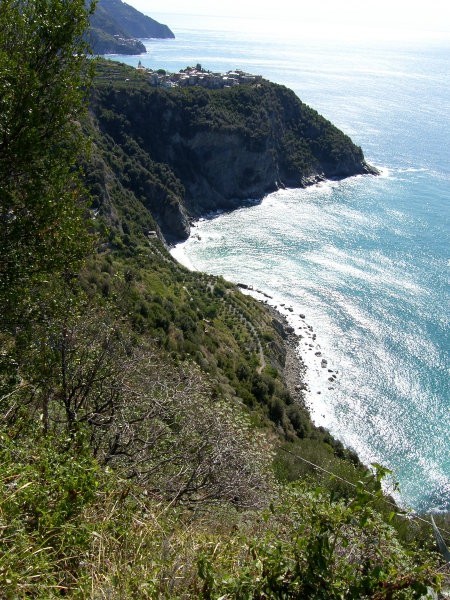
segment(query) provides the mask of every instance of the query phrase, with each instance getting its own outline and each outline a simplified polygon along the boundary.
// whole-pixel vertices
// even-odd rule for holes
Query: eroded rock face
[[[178,201],[172,201],[174,202],[164,204],[162,208],[155,217],[168,242],[174,242],[181,239],[186,239],[190,234],[190,226],[189,217],[183,204]]]
[[[191,138],[182,141],[186,152],[197,166],[190,177],[185,180],[186,195],[185,202],[190,214],[198,216],[212,210],[232,208],[241,204],[244,200],[261,198],[266,194],[277,189],[277,178],[278,170],[274,154],[264,147],[257,150],[250,149],[245,146],[245,138],[237,133],[215,132],[202,131],[196,134]]]
[[[339,179],[358,174],[377,174],[376,170],[366,163],[361,149],[328,121],[304,104],[287,88],[263,80],[256,85],[244,85],[212,91],[200,87],[165,89],[152,87],[143,79],[131,79],[135,74],[116,64],[103,69],[114,69],[114,79],[107,84],[105,75],[94,90],[92,106],[98,128],[113,153],[121,153],[119,165],[127,164],[116,173],[146,206],[156,220],[167,240],[184,239],[189,236],[189,220],[219,209],[231,209],[241,205],[246,200],[256,200],[281,187],[304,187],[328,178]]]

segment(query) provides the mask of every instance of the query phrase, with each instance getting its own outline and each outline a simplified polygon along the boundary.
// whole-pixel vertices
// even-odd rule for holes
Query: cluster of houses
[[[146,68],[139,62],[137,69],[149,77],[150,85],[169,88],[175,87],[199,86],[211,89],[216,89],[235,86],[242,84],[254,84],[262,81],[262,76],[249,74],[241,70],[229,71],[225,74],[216,72],[206,71],[199,64],[195,67],[187,67],[183,70],[177,73],[167,73],[163,68],[156,71]]]

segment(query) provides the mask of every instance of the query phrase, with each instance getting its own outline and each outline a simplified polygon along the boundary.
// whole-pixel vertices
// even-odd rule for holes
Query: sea
[[[176,40],[143,40],[148,52],[140,56],[109,56],[127,63],[175,71],[199,63],[206,69],[223,72],[239,68],[291,88],[298,96],[350,136],[363,150],[367,161],[380,169],[381,176],[357,176],[338,182],[326,182],[303,189],[281,189],[232,212],[210,215],[194,224],[190,239],[172,249],[173,255],[186,266],[254,287],[253,295],[271,304],[284,314],[300,336],[298,351],[306,364],[307,402],[314,421],[357,452],[364,464],[379,463],[389,468],[399,487],[397,501],[417,512],[450,511],[449,258],[450,218],[450,41],[446,36],[380,32],[376,36],[360,30],[342,36],[329,27],[258,27],[246,20],[178,16],[175,22],[151,15],[174,29]]]

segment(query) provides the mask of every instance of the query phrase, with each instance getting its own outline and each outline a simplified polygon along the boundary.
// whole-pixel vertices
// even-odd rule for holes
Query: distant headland
[[[168,26],[160,23],[153,19],[143,14],[131,6],[119,0],[99,0],[94,13],[90,20],[90,28],[87,35],[93,54],[140,54],[145,53],[146,49],[140,38],[172,39],[176,37]]]

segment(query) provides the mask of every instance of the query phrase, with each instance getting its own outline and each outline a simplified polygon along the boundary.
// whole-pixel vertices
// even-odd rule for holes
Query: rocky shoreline
[[[317,339],[312,326],[307,324],[303,313],[296,314],[293,308],[283,304],[279,306],[288,313],[300,319],[303,324],[296,330],[289,322],[287,314],[283,314],[277,304],[271,304],[275,300],[263,291],[242,283],[237,284],[242,292],[250,295],[264,306],[271,316],[272,324],[279,334],[282,340],[284,353],[284,362],[281,374],[292,401],[308,413],[312,428],[322,432],[326,431],[337,447],[344,449],[348,452],[352,462],[361,466],[365,465],[354,450],[346,446],[325,427],[314,423],[312,412],[312,392],[321,395],[321,390],[311,390],[306,378],[309,367],[304,359],[305,344],[309,350],[313,350],[314,346],[319,347],[316,340]],[[315,352],[320,365],[320,370],[323,374],[323,385],[331,389],[336,380],[338,371],[329,368],[328,361],[323,357],[321,352]],[[311,399],[307,397],[311,393]]]
[[[299,404],[306,409],[307,405],[305,398],[305,392],[308,388],[305,379],[307,368],[299,352],[302,339],[300,335],[296,334],[293,327],[289,324],[285,316],[275,308],[263,302],[266,308],[272,316],[272,323],[282,337],[285,351],[285,359],[283,373],[283,377],[288,390],[294,402]]]
[[[283,376],[289,392],[294,401],[310,412],[310,407],[305,394],[311,391],[305,378],[308,368],[303,358],[304,344],[312,351],[315,343],[318,347],[312,326],[306,323],[304,314],[295,315],[303,321],[303,329],[305,333],[296,332],[294,327],[289,323],[287,315],[283,314],[277,305],[273,305],[269,303],[274,298],[260,290],[243,283],[238,283],[237,286],[245,293],[249,293],[258,301],[263,304],[272,317],[272,323],[282,338],[285,352],[285,362],[283,370]],[[320,364],[327,378],[326,383],[330,386],[336,379],[336,371],[328,368],[328,362],[319,350],[314,353],[320,360]],[[281,306],[294,315],[294,308]]]

